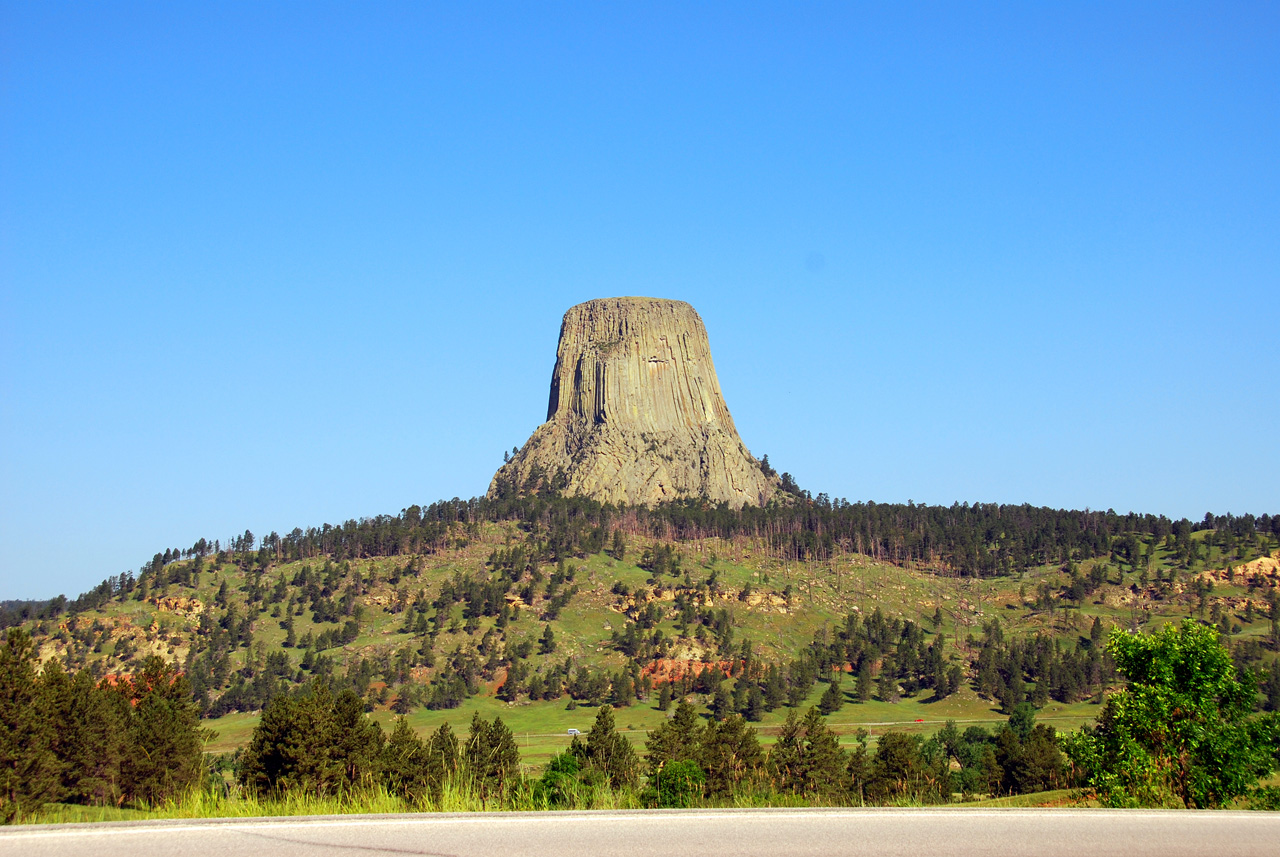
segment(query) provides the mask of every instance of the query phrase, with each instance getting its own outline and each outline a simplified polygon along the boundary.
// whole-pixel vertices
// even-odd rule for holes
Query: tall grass
[[[225,791],[196,790],[154,807],[124,808],[110,806],[50,805],[38,812],[15,819],[15,823],[85,823],[153,819],[235,818],[431,812],[468,812],[645,809],[646,804],[637,790],[580,782],[568,784],[553,796],[547,790],[538,788],[536,780],[523,780],[504,797],[483,797],[466,783],[450,782],[434,798],[408,799],[379,786],[336,794],[317,794],[295,791],[272,795],[255,795],[233,787]],[[709,808],[738,808],[844,806],[850,803],[764,789],[744,791],[726,799],[698,801],[698,806]],[[958,802],[958,806],[1024,806],[1069,805],[1082,803],[1078,794],[1068,789],[1009,798]],[[896,806],[923,806],[927,803],[907,798],[892,803]]]

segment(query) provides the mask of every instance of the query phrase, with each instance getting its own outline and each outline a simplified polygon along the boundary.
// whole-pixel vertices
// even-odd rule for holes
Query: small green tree
[[[666,765],[672,762],[698,758],[701,751],[702,729],[700,720],[693,705],[682,699],[678,702],[674,716],[650,732],[646,744],[646,760],[651,777]]]
[[[278,695],[267,705],[241,760],[238,777],[241,784],[252,791],[263,793],[303,790],[325,794],[372,784],[381,759],[385,737],[380,727],[365,715],[360,698],[349,688],[334,696],[326,682],[318,682],[312,687]]]
[[[488,724],[477,712],[473,717],[468,738],[463,749],[463,758],[471,786],[483,800],[504,798],[517,779],[519,766],[519,752],[513,734],[500,718],[496,717]]]
[[[1217,807],[1244,793],[1272,770],[1280,726],[1275,715],[1253,715],[1255,683],[1248,670],[1238,675],[1228,651],[1220,644],[1216,632],[1187,618],[1179,625],[1167,625],[1153,635],[1130,634],[1113,628],[1106,647],[1129,686],[1111,695],[1095,725],[1068,737],[1067,753],[1105,804],[1112,806],[1154,806]]]
[[[51,747],[62,763],[62,801],[91,804],[119,803],[124,797],[121,791],[121,768],[127,748],[127,723],[133,707],[118,694],[100,689],[86,669],[70,677],[56,659],[44,664],[40,681],[52,733]]]
[[[633,787],[637,782],[639,770],[638,758],[630,742],[616,731],[612,706],[604,705],[599,710],[595,721],[588,734],[585,746],[585,756],[590,766],[607,777],[614,788]]]
[[[427,748],[402,715],[397,720],[391,735],[383,748],[380,769],[382,782],[389,791],[411,801],[421,801],[429,795],[429,772]]]
[[[921,784],[923,765],[920,755],[920,737],[906,733],[889,731],[882,734],[870,762],[870,770],[866,785],[867,794],[878,802],[885,802],[910,796],[918,791]]]
[[[733,715],[722,721],[709,721],[703,731],[698,759],[701,770],[705,772],[705,790],[708,797],[726,799],[732,797],[759,775],[764,758],[755,729],[749,726],[741,716]]]
[[[768,771],[778,791],[837,799],[844,794],[847,763],[844,751],[838,747],[838,738],[827,726],[816,708],[811,707],[801,721],[794,711],[789,712],[768,759]]]
[[[829,715],[834,713],[840,709],[844,703],[844,695],[841,689],[839,681],[833,678],[830,682],[819,703],[818,708],[819,712],[824,715]]]
[[[556,648],[555,636],[550,624],[546,624],[540,640],[539,652],[544,655],[553,653]]]

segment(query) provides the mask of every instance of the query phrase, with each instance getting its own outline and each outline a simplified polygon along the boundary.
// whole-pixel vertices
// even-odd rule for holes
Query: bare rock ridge
[[[488,492],[492,498],[505,490],[529,491],[548,484],[570,494],[618,504],[650,504],[680,498],[702,497],[738,508],[745,504],[765,504],[777,490],[777,476],[766,476],[739,437],[719,387],[705,326],[693,307],[682,301],[635,297],[597,299],[571,307],[563,318],[550,392],[547,420],[496,474]]]

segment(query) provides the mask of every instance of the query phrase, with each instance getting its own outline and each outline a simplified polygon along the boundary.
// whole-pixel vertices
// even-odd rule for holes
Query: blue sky
[[[75,594],[169,546],[344,520],[484,491],[501,458],[543,419],[560,318],[571,304],[633,293],[691,301],[706,321],[723,389],[745,443],[813,491],[860,501],[987,501],[1201,516],[1206,512],[1280,512],[1276,324],[1280,314],[1280,13],[1274,4],[619,4],[1,3],[0,22],[0,599]]]

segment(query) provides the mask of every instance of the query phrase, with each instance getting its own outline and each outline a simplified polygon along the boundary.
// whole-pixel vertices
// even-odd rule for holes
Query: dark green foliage
[[[539,653],[544,655],[553,653],[556,649],[555,637],[550,624],[544,625],[544,630],[540,640],[539,649]]]
[[[626,551],[626,541],[621,529],[615,529],[613,535],[609,553],[615,560],[622,561],[625,559]]]
[[[847,791],[844,775],[847,763],[843,750],[839,749],[837,736],[830,730],[816,708],[810,708],[802,720],[798,719],[794,711],[790,712],[768,757],[768,767],[775,786],[779,791],[816,798],[837,799]]]
[[[650,732],[646,744],[647,753],[646,760],[651,777],[665,765],[675,761],[698,758],[700,752],[702,725],[693,705],[682,699],[678,703],[672,717]]]
[[[42,715],[34,667],[35,655],[30,637],[21,629],[10,629],[4,646],[0,648],[0,816],[9,821],[20,815],[36,811],[46,802],[59,796],[62,765],[51,749],[52,724]]]
[[[729,799],[748,783],[760,777],[763,756],[756,733],[740,716],[732,715],[720,721],[710,720],[703,726],[693,706],[681,699],[672,718],[651,732],[647,744],[647,764],[651,782],[670,766],[687,763],[695,765],[702,774],[703,794],[712,799]]]
[[[396,794],[412,802],[420,803],[433,793],[429,768],[427,747],[408,724],[402,715],[397,720],[391,735],[383,748],[380,769],[382,782],[391,793]]]
[[[764,756],[761,750],[755,730],[746,724],[742,717],[734,715],[720,721],[712,721],[707,723],[702,735],[698,763],[706,775],[705,790],[707,797],[725,799],[730,798],[746,785],[759,777]]]
[[[659,770],[653,777],[641,797],[645,804],[652,807],[671,808],[685,808],[693,806],[702,796],[707,777],[695,761],[689,760],[682,760],[670,763]]]
[[[583,755],[588,765],[605,776],[613,788],[632,787],[638,782],[639,764],[635,751],[630,742],[616,731],[612,706],[605,705],[600,708],[585,743]]]
[[[1066,764],[1053,727],[1034,723],[1034,708],[1028,703],[1020,703],[1011,714],[1008,723],[997,731],[995,738],[995,761],[1001,770],[1000,791],[1009,794],[1020,794],[1059,788],[1066,784]]]
[[[885,803],[918,794],[921,789],[923,777],[923,767],[920,756],[920,736],[897,732],[887,732],[882,734],[872,757],[866,785],[866,793],[868,798],[878,803]]]
[[[361,700],[349,688],[334,696],[327,683],[319,682],[310,688],[278,696],[268,705],[241,760],[238,776],[242,785],[261,794],[298,789],[324,794],[335,793],[371,784],[378,771],[385,739],[380,727],[365,716]]]
[[[198,710],[192,701],[190,685],[172,666],[155,655],[145,661],[141,670],[118,686],[129,702],[132,712],[128,719],[128,748],[121,766],[122,789],[132,800],[153,805],[181,793],[198,782],[203,772],[202,748]]]
[[[519,764],[519,752],[513,735],[500,718],[495,717],[492,723],[487,722],[477,713],[473,716],[468,737],[463,749],[462,756],[469,785],[483,800],[501,800],[517,782]]]
[[[45,664],[41,677],[42,692],[52,731],[50,748],[62,762],[62,778],[59,801],[82,804],[114,804],[123,799],[121,770],[127,747],[127,725],[132,709],[119,693],[98,690],[88,672],[83,670],[70,677],[57,660]]]
[[[827,689],[824,693],[818,705],[819,712],[824,715],[829,715],[839,710],[844,705],[844,695],[841,689],[839,681],[834,678],[828,683]]]
[[[535,797],[549,807],[574,806],[583,794],[584,786],[579,777],[580,771],[579,757],[573,752],[568,751],[552,757],[534,789]]]
[[[0,803],[0,813],[8,819],[37,810],[44,802],[157,804],[174,797],[196,784],[203,775],[202,736],[188,683],[170,666],[157,657],[148,658],[133,678],[96,685],[87,670],[69,677],[59,662],[50,660],[37,680],[34,669],[34,651],[26,634],[13,628],[0,652]]]

